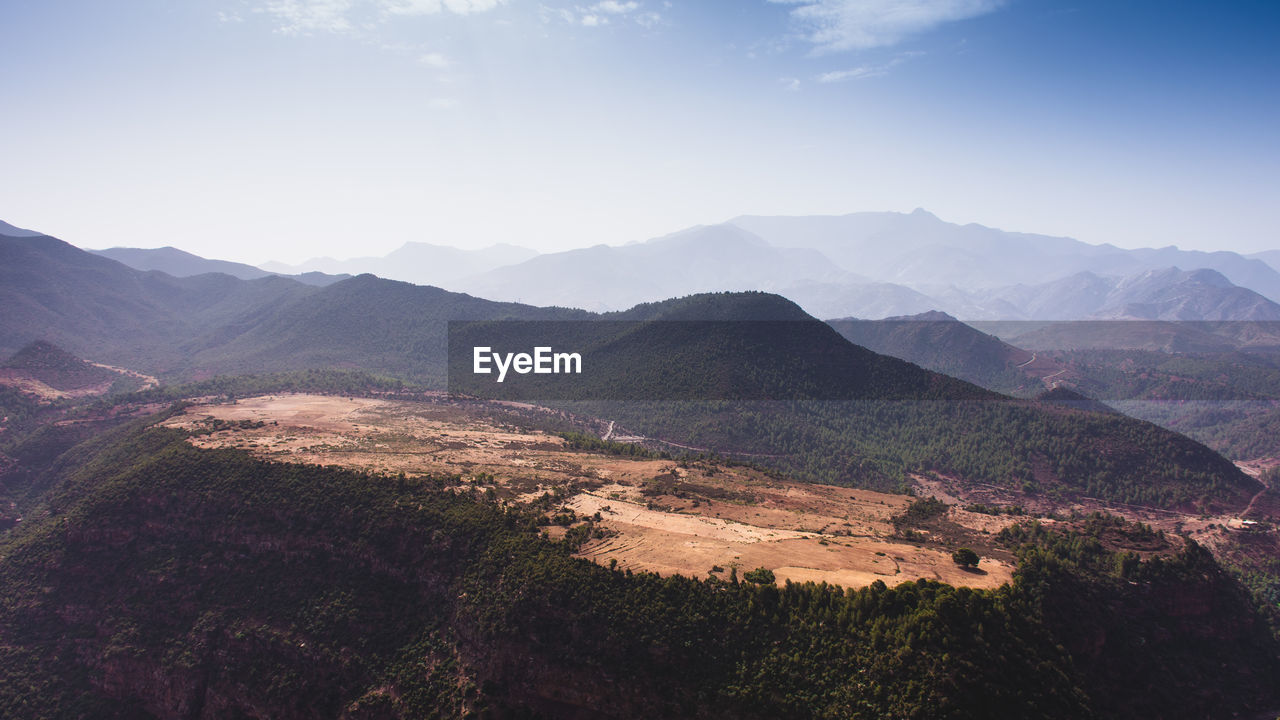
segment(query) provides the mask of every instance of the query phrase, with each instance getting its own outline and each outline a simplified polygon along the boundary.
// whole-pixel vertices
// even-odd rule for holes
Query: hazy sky
[[[1123,245],[1255,251],[1280,245],[1280,2],[973,0],[581,0],[83,0],[0,3],[0,87],[5,107],[0,125],[0,219],[53,234],[85,247],[174,245],[205,256],[252,262],[382,254],[410,240],[474,247],[505,241],[547,250],[642,239],[740,214],[801,214],[927,208],[944,219]]]

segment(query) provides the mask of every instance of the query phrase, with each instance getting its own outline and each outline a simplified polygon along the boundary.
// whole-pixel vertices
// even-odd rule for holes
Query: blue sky
[[[0,218],[89,247],[175,245],[202,255],[251,262],[382,254],[410,240],[474,247],[506,241],[546,250],[638,240],[742,214],[803,214],[927,208],[945,219],[1122,245],[1253,251],[1280,247],[1280,3],[1268,0],[1215,3],[1017,0],[802,0],[537,2],[521,0],[140,0],[124,3],[47,1],[0,4],[0,28],[6,47],[0,78],[6,109],[0,141]]]

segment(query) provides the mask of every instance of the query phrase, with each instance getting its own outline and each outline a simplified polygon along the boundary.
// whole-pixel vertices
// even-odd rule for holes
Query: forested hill
[[[48,515],[31,517],[0,544],[0,715],[10,718],[274,717],[418,718],[423,717],[941,718],[1227,717],[1275,707],[1280,681],[1276,642],[1239,589],[1207,553],[1188,543],[1146,560],[1102,545],[1103,536],[1142,530],[1098,522],[1065,532],[1029,526],[999,538],[1021,559],[1014,583],[992,591],[958,589],[928,581],[846,590],[825,585],[774,585],[623,573],[570,557],[573,546],[540,538],[537,515],[443,489],[442,478],[394,479],[313,466],[261,463],[238,451],[197,451],[175,431],[122,430],[69,452],[56,467]]]
[[[572,320],[592,317],[586,311],[494,302],[437,288],[361,275],[265,311],[252,325],[222,343],[211,344],[196,355],[191,365],[196,368],[214,367],[224,372],[253,372],[318,368],[357,368],[379,371],[438,387],[444,387],[448,325],[449,321],[486,320]]]
[[[828,320],[828,324],[849,341],[880,353],[903,359],[936,371],[1004,392],[1028,392],[1041,384],[1018,369],[1033,361],[1034,354],[978,330],[942,312],[933,311],[915,315],[873,320],[850,318]]]
[[[593,322],[493,323],[455,324],[451,342],[451,389],[488,397],[523,400],[883,400],[1002,401],[1001,396],[966,383],[854,345],[783,297],[763,292],[703,294],[643,305],[624,312],[592,316]],[[570,375],[509,374],[500,384],[493,374],[473,374],[471,348],[487,346],[498,352],[526,352],[538,344],[581,353],[583,372]]]

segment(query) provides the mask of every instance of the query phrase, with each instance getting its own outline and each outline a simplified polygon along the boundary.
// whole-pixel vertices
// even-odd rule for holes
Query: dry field
[[[473,405],[307,395],[271,395],[225,404],[196,404],[164,424],[198,432],[190,440],[201,447],[239,447],[267,460],[341,466],[388,474],[454,476],[462,486],[490,490],[503,502],[530,502],[552,492],[559,506],[585,518],[596,516],[607,537],[592,539],[579,554],[598,563],[634,570],[701,577],[765,567],[774,571],[779,581],[820,581],[857,588],[880,579],[888,585],[925,578],[974,587],[995,587],[1011,579],[1011,564],[985,557],[977,572],[962,570],[952,562],[948,548],[895,541],[888,518],[904,509],[910,498],[859,490],[788,482],[749,468],[708,463],[614,456],[571,449],[560,437],[526,428],[514,414],[508,422],[493,403],[479,413]]]

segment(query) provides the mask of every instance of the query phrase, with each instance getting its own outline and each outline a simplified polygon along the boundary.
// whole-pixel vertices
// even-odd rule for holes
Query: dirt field
[[[857,587],[879,580],[891,585],[922,578],[975,587],[995,587],[1011,579],[1010,564],[985,557],[977,571],[963,571],[950,558],[950,548],[893,541],[890,517],[905,508],[910,498],[867,491],[787,482],[745,467],[614,456],[573,450],[558,436],[524,428],[514,416],[510,422],[454,404],[306,395],[272,395],[226,404],[196,405],[165,423],[199,433],[190,440],[202,447],[240,447],[268,460],[334,465],[391,474],[453,476],[463,485],[490,490],[503,502],[531,502],[553,492],[560,507],[583,517],[600,516],[596,524],[610,536],[590,540],[579,554],[598,563],[635,570],[702,577],[765,567],[774,571],[779,582],[812,580]]]

